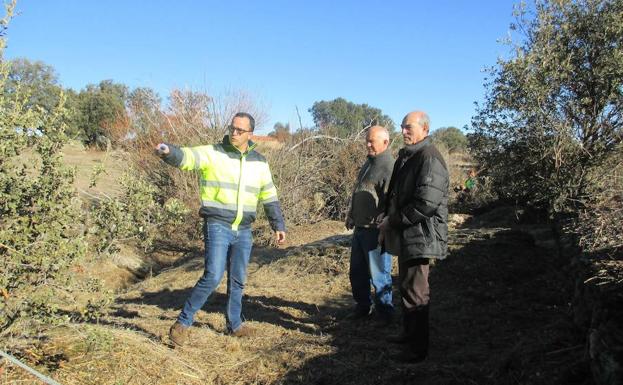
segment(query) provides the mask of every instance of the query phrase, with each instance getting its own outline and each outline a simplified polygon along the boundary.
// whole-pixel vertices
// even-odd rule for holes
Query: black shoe
[[[398,334],[394,334],[387,337],[386,341],[390,343],[400,344],[404,344],[409,342],[409,325],[410,327],[408,314],[405,309],[402,312],[402,326],[401,324],[402,330]]]
[[[372,314],[372,309],[370,308],[365,309],[365,308],[356,307],[346,318],[346,319],[351,320],[359,320],[367,318]]]
[[[391,325],[393,321],[393,315],[392,313],[384,312],[378,312],[376,318],[376,324],[380,327],[387,327]]]
[[[429,309],[428,305],[425,305],[408,312],[406,317],[407,321],[408,341],[405,349],[400,360],[401,362],[410,363],[417,363],[425,360],[428,354],[429,344]]]
[[[414,364],[419,363],[425,361],[427,357],[427,353],[414,353],[409,349],[405,349],[404,351],[391,357],[395,361],[406,364]]]
[[[408,335],[403,332],[401,332],[401,333],[388,336],[386,339],[387,342],[397,344],[406,344],[409,340]]]
[[[422,360],[427,356],[429,347],[429,307],[430,306],[427,305],[416,308],[413,315],[414,319],[415,326],[413,330],[414,334],[414,347],[411,351],[415,352],[418,357],[423,357]]]

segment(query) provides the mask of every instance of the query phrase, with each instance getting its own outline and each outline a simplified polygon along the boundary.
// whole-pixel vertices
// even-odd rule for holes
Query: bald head
[[[427,114],[422,111],[414,111],[407,114],[403,119],[401,126],[401,128],[405,145],[409,145],[416,144],[428,136],[430,124],[430,120]]]
[[[387,129],[383,126],[377,125],[370,127],[367,132],[368,137],[369,136],[377,136],[377,135],[382,137],[382,139],[386,139],[389,140],[389,133]]]
[[[368,154],[368,156],[376,156],[386,150],[389,144],[389,133],[387,129],[382,126],[377,125],[369,128],[367,132],[366,139],[366,143]]]

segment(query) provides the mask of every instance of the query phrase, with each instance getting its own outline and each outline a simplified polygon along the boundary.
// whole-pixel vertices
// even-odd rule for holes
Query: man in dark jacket
[[[381,252],[378,241],[379,232],[376,221],[377,217],[384,212],[386,196],[394,160],[388,147],[389,143],[389,134],[386,128],[381,126],[372,126],[368,131],[366,136],[367,158],[360,170],[351,200],[351,206],[346,221],[346,227],[350,229],[354,228],[352,243],[349,275],[353,298],[357,304],[350,319],[366,318],[371,312],[372,299],[371,295],[370,284],[374,287],[375,294],[374,298],[375,308],[381,322],[386,325],[390,323],[393,314],[391,268],[391,255]]]
[[[403,119],[401,127],[405,145],[395,163],[389,187],[386,214],[379,226],[382,234],[391,232],[399,234],[400,243],[399,260],[399,280],[403,311],[403,333],[387,339],[391,342],[406,344],[406,350],[397,358],[402,361],[413,363],[425,360],[428,352],[429,336],[429,287],[428,280],[430,259],[444,259],[447,254],[447,228],[449,177],[445,161],[428,136],[430,123],[427,113],[419,111],[408,113]]]

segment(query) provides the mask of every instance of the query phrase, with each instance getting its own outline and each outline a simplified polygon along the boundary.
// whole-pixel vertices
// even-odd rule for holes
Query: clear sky
[[[311,126],[313,122],[308,110],[314,102],[342,97],[356,103],[365,103],[381,109],[398,124],[406,112],[420,108],[430,114],[432,128],[467,125],[474,112],[474,102],[483,100],[483,67],[494,65],[498,56],[507,56],[510,49],[497,41],[508,36],[514,0],[360,1],[308,1],[286,0],[243,1],[77,0],[17,0],[18,15],[9,25],[6,58],[24,57],[45,62],[55,68],[63,86],[81,90],[85,85],[109,78],[132,87],[152,87],[165,99],[171,89],[177,87],[218,94],[231,90],[245,89],[266,106],[269,120],[258,132],[268,133],[275,122],[290,122],[293,128],[298,128],[296,106],[301,113],[304,125]]]

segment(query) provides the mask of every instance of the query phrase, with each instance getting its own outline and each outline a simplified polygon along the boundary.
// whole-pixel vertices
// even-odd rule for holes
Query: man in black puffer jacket
[[[447,256],[447,229],[449,177],[445,161],[428,136],[430,122],[426,113],[417,110],[406,115],[402,122],[401,127],[405,145],[400,151],[394,166],[389,187],[385,216],[380,225],[381,237],[387,236],[391,233],[399,237],[399,281],[403,311],[403,332],[388,339],[390,342],[405,343],[407,347],[398,360],[412,363],[423,361],[428,353],[429,327],[429,290],[428,279],[430,259],[442,259]]]

